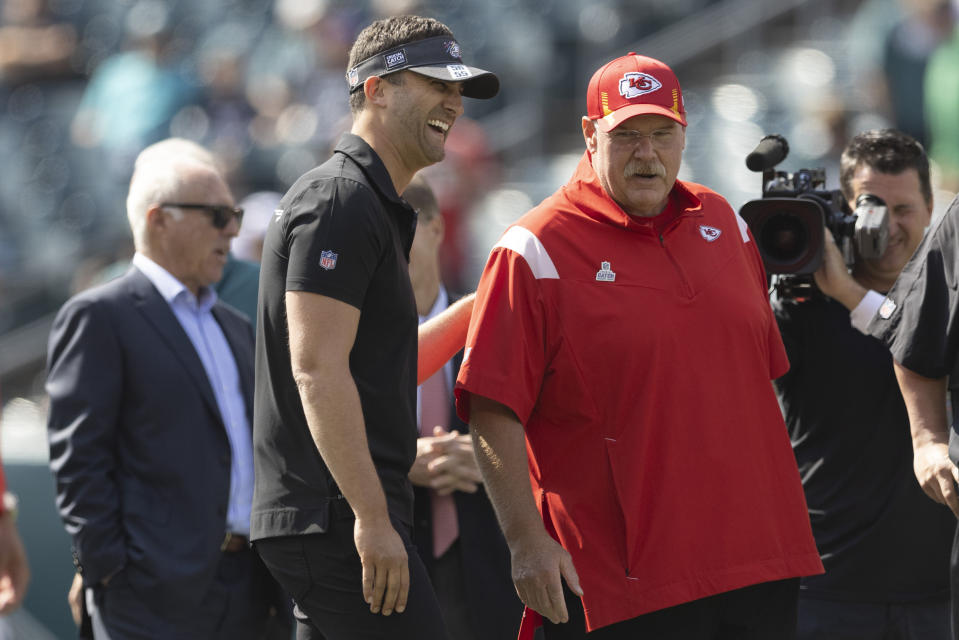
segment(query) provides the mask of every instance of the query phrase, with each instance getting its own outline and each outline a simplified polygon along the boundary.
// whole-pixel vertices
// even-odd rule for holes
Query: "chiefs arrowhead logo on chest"
[[[705,225],[700,225],[699,230],[702,237],[708,242],[712,242],[718,239],[723,232],[719,229],[711,226]]]

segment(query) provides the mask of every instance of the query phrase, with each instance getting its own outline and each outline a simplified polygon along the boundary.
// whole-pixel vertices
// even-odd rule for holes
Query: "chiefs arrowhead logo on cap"
[[[619,91],[621,95],[627,99],[633,99],[645,94],[658,90],[662,87],[662,83],[654,77],[648,74],[639,72],[631,72],[625,74],[619,82]]]

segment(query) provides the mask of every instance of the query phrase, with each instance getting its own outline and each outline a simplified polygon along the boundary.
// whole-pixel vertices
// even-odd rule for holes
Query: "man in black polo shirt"
[[[845,148],[840,161],[840,187],[851,208],[864,193],[876,196],[885,202],[890,214],[888,247],[879,258],[864,259],[858,256],[850,274],[835,243],[826,244],[826,261],[814,277],[823,294],[804,301],[777,298],[773,306],[792,367],[776,384],[802,479],[813,531],[826,573],[802,579],[798,612],[797,640],[942,640],[949,635],[949,579],[947,565],[955,520],[949,510],[925,497],[913,475],[913,452],[909,442],[908,418],[887,347],[863,330],[883,298],[922,239],[934,205],[928,160],[922,146],[908,135],[889,128],[858,133]]]
[[[345,638],[446,638],[442,617],[421,561],[411,544],[412,488],[407,476],[416,453],[417,313],[408,272],[408,257],[417,218],[412,208],[398,196],[419,169],[443,159],[446,134],[463,110],[463,97],[492,98],[500,82],[492,73],[464,65],[450,29],[435,20],[412,15],[378,20],[362,31],[351,49],[348,75],[353,126],[340,140],[331,159],[301,177],[285,195],[266,233],[259,292],[254,431],[255,488],[251,535],[265,563],[296,602],[300,637]]]
[[[924,492],[935,501],[946,505],[959,518],[959,497],[956,485],[959,478],[959,329],[959,197],[956,197],[942,216],[928,230],[922,242],[866,328],[890,348],[895,371],[908,412],[913,450],[915,475]],[[955,529],[950,565],[952,637],[959,639],[959,529]],[[913,523],[915,537],[923,544],[929,532]]]

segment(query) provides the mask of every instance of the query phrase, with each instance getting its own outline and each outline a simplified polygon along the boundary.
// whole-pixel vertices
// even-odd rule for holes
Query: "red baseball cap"
[[[596,71],[590,80],[587,92],[587,115],[601,131],[608,132],[632,117],[643,114],[657,114],[666,116],[686,127],[685,110],[680,85],[673,71],[665,64],[657,60],[631,52],[624,56],[613,60]]]

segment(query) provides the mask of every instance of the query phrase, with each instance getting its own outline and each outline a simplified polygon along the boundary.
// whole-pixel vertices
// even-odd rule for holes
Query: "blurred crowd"
[[[425,170],[437,191],[448,230],[442,265],[455,289],[471,290],[488,247],[504,226],[568,177],[580,141],[574,136],[586,71],[599,59],[658,42],[657,36],[716,15],[770,14],[754,34],[745,34],[728,20],[679,31],[670,51],[642,51],[670,61],[683,79],[691,128],[699,130],[687,150],[683,178],[714,186],[736,206],[759,195],[759,178],[744,169],[742,159],[765,133],[783,133],[794,148],[785,168],[825,165],[833,182],[839,150],[856,130],[893,125],[923,141],[932,153],[935,187],[949,194],[959,189],[959,39],[954,28],[958,0],[890,0],[796,1],[790,13],[753,0],[608,0],[594,4],[565,0],[494,0],[482,3],[446,0],[4,0],[0,17],[0,153],[4,159],[0,198],[0,334],[50,313],[70,294],[103,277],[104,267],[127,259],[132,251],[122,203],[136,152],[160,138],[176,136],[198,141],[217,155],[248,217],[233,250],[238,257],[256,260],[256,240],[281,193],[304,171],[320,162],[349,122],[344,75],[348,47],[361,27],[379,16],[410,12],[436,16],[455,29],[466,52],[505,79],[498,98],[472,102],[450,136],[447,161]],[[710,52],[696,47],[709,30],[729,37]]]
[[[547,88],[571,89],[570,59],[580,48],[569,44],[603,40],[603,48],[620,46],[677,18],[679,10],[709,4],[709,0],[686,1],[678,10],[658,2],[657,19],[629,26],[622,15],[631,3],[589,10],[570,0],[489,2],[380,0],[4,0],[0,20],[0,150],[5,162],[0,198],[0,333],[52,310],[70,293],[86,286],[105,266],[130,255],[130,243],[123,214],[123,200],[135,153],[152,142],[171,135],[196,140],[217,154],[229,177],[232,189],[248,208],[247,225],[255,229],[272,210],[272,204],[299,174],[325,158],[340,132],[349,126],[344,75],[349,46],[359,29],[378,16],[414,12],[435,16],[453,26],[471,56],[510,78],[497,100],[468,106],[471,120],[459,123],[449,144],[451,158],[434,177],[453,240],[443,259],[455,281],[463,257],[458,220],[478,194],[498,181],[498,149],[492,148],[480,120]],[[527,131],[506,143],[513,146],[540,132]]]

